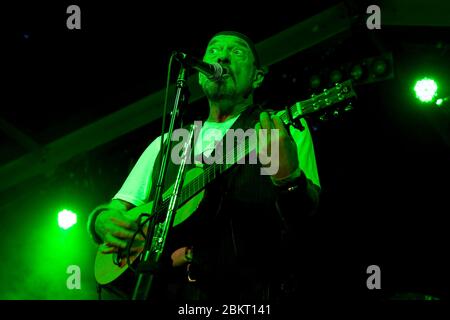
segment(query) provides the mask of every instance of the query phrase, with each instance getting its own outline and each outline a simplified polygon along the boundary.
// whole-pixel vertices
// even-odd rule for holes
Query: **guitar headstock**
[[[301,103],[302,116],[318,112],[331,107],[334,107],[335,109],[333,113],[336,116],[339,112],[337,105],[343,102],[347,102],[347,106],[344,107],[343,111],[348,111],[352,109],[350,99],[356,97],[356,94],[352,86],[352,80],[348,80],[341,83],[338,83],[333,87],[329,89],[324,89],[323,93],[318,95],[314,95],[309,99]]]

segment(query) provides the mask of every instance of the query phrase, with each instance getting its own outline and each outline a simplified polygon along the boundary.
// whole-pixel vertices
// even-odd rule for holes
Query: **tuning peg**
[[[353,107],[351,103],[349,103],[344,109],[345,113],[346,112],[353,110]]]
[[[320,116],[319,119],[321,121],[327,121],[329,119],[327,114],[324,114]]]
[[[334,110],[333,115],[334,117],[338,117],[339,116],[339,112],[336,108],[336,110]]]

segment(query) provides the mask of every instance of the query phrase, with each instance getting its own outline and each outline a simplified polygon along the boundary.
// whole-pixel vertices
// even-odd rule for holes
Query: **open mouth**
[[[226,76],[230,76],[230,69],[228,67],[224,66],[222,66],[223,70],[223,75],[221,76],[225,77]]]

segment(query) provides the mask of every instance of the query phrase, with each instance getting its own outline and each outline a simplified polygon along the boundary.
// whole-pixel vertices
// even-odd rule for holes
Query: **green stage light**
[[[342,74],[340,70],[333,70],[330,74],[330,81],[334,84],[340,81],[341,81],[342,77]]]
[[[310,84],[311,88],[313,88],[314,89],[319,87],[321,83],[321,80],[319,76],[317,75],[313,75],[310,79]]]
[[[364,71],[361,65],[357,64],[352,67],[350,73],[353,79],[356,80],[360,80],[362,78]]]
[[[371,67],[372,71],[375,75],[376,76],[380,76],[386,73],[388,66],[385,60],[383,59],[376,59],[373,63]]]
[[[66,230],[71,227],[75,224],[77,223],[77,215],[69,210],[64,209],[58,213],[58,223],[59,227],[65,230]]]
[[[433,79],[425,78],[424,79],[417,81],[414,88],[415,93],[417,98],[422,102],[431,102],[436,95],[438,87],[436,83]]]

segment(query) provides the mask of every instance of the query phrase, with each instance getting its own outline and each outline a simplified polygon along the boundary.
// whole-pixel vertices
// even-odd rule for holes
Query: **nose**
[[[230,58],[229,49],[228,51],[225,47],[223,50],[221,50],[217,57],[217,62],[221,64],[227,64],[229,65],[231,63]]]

